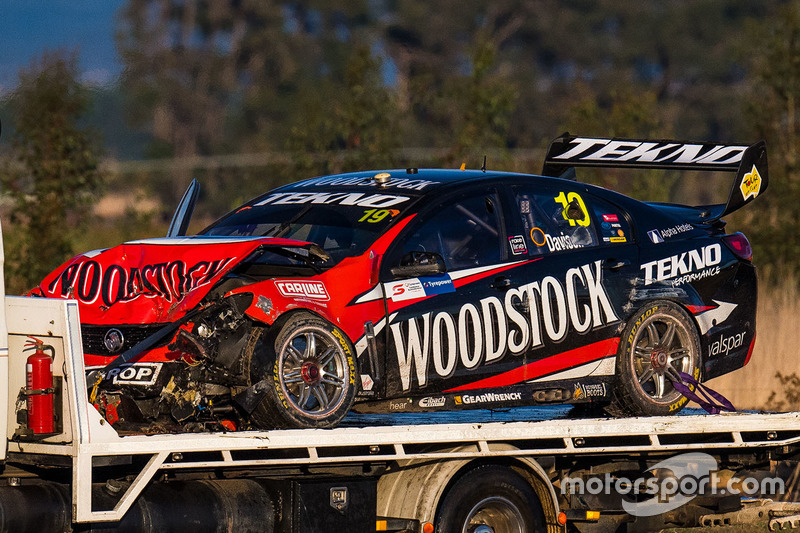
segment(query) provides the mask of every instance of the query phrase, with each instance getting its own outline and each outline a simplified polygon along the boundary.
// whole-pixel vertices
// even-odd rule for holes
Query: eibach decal
[[[397,358],[402,391],[411,390],[413,374],[419,387],[426,386],[430,371],[443,378],[451,377],[459,365],[468,371],[500,360],[508,354],[518,355],[543,345],[545,337],[554,343],[563,341],[570,329],[581,335],[619,320],[603,286],[601,261],[596,262],[567,270],[563,282],[552,276],[506,291],[503,300],[493,295],[477,302],[463,304],[457,314],[431,312],[396,323],[390,323],[391,339]],[[515,305],[528,301],[528,316],[520,312]],[[579,291],[588,293],[588,303],[578,304]]]

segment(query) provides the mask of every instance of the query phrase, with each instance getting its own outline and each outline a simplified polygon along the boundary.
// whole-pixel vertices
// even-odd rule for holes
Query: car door
[[[513,261],[506,247],[507,237],[498,190],[494,187],[476,186],[449,196],[423,210],[399,236],[384,258],[381,269],[387,315],[385,347],[386,391],[388,397],[441,392],[503,370],[503,345],[507,330],[502,309],[502,288],[495,283],[497,274],[508,268]],[[440,272],[419,275],[426,267],[414,270],[414,262],[421,257],[429,263],[432,257],[444,264]]]
[[[510,241],[516,241],[522,257],[529,259],[506,273],[508,291],[506,309],[518,307],[526,320],[516,320],[512,327],[510,341],[516,336],[518,345],[525,345],[524,365],[514,371],[476,384],[485,387],[498,387],[529,383],[544,383],[581,378],[613,375],[616,350],[619,341],[618,326],[629,311],[629,298],[638,263],[638,253],[630,218],[622,209],[579,184],[567,184],[530,182],[510,186],[510,211],[506,214]]]

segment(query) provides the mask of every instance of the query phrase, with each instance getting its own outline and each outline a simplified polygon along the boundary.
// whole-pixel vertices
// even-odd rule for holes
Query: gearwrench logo
[[[779,495],[785,492],[784,480],[776,477],[752,478],[748,477],[744,478],[720,475],[716,459],[709,454],[695,452],[678,455],[660,462],[647,469],[640,477],[634,480],[624,477],[617,477],[607,473],[603,477],[573,478],[567,477],[562,479],[561,488],[562,495],[573,494],[583,495],[618,494],[622,497],[621,506],[629,515],[642,517],[659,515],[676,509],[689,502],[697,496],[706,495],[717,496],[744,494],[750,496],[757,495]]]

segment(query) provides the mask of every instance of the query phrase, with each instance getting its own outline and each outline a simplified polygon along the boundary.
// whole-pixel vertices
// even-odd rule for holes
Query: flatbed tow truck
[[[758,523],[775,530],[799,525],[800,508],[793,493],[800,439],[800,413],[768,414],[747,413],[699,414],[697,410],[678,416],[643,418],[574,418],[566,407],[426,414],[350,415],[340,428],[169,434],[120,434],[106,422],[89,401],[76,301],[5,296],[0,291],[0,380],[7,392],[0,395],[0,427],[6,427],[6,440],[0,448],[0,532],[98,531],[362,532],[381,531],[495,533],[533,531],[652,531],[667,527],[695,527]],[[26,430],[26,348],[32,336],[53,349],[56,431],[42,435]]]

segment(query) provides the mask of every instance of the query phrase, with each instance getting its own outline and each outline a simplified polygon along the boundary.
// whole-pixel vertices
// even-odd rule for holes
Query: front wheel
[[[531,533],[545,531],[544,516],[539,500],[529,483],[512,468],[495,465],[485,465],[473,469],[458,479],[448,491],[437,512],[435,532],[440,533]]]
[[[617,361],[617,381],[614,391],[614,399],[609,409],[612,414],[618,413],[645,416],[674,414],[682,409],[689,400],[672,385],[681,378],[677,375],[682,372],[699,379],[700,372],[701,348],[699,338],[692,319],[683,308],[670,301],[656,301],[640,309],[629,321],[619,345]]]
[[[328,428],[336,426],[352,407],[356,393],[356,366],[353,346],[341,330],[319,317],[304,313],[294,316],[285,323],[273,344],[263,328],[254,330],[255,342],[248,343],[244,359],[248,362],[251,385],[266,380],[265,397],[257,406],[250,417],[259,427]]]

